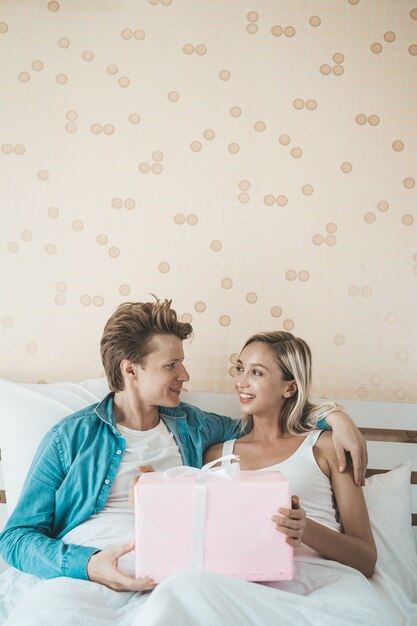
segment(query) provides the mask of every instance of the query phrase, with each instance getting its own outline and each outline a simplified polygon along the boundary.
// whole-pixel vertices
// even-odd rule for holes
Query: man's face
[[[141,401],[147,404],[157,406],[176,407],[180,401],[180,394],[183,384],[189,380],[189,376],[183,364],[184,356],[182,340],[173,335],[155,335],[151,341],[152,350],[141,365],[136,365],[136,378],[135,385]]]

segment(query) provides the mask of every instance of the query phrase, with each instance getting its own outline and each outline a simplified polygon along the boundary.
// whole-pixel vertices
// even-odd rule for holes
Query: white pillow
[[[42,438],[51,427],[62,418],[80,409],[103,399],[109,390],[106,379],[87,380],[80,383],[73,383],[67,382],[47,384],[18,384],[0,378],[0,443],[3,478],[7,501],[7,512],[9,516],[15,506],[23,485],[28,470],[37,448]]]
[[[366,480],[364,492],[378,553],[377,564],[399,585],[412,601],[417,602],[417,555],[411,523],[410,487],[410,465],[406,464],[386,473],[372,476]]]

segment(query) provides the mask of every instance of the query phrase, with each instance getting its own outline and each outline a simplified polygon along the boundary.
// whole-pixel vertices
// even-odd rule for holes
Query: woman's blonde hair
[[[326,403],[318,405],[311,403],[310,398],[312,371],[312,360],[310,348],[304,340],[284,331],[275,331],[254,334],[246,342],[241,351],[251,343],[259,342],[267,345],[282,372],[282,376],[285,381],[296,381],[297,391],[285,401],[280,417],[280,425],[282,432],[291,435],[297,435],[307,432],[316,428],[317,421],[325,417],[337,408],[334,403]],[[253,427],[253,419],[251,415],[243,419],[242,427],[248,432]]]

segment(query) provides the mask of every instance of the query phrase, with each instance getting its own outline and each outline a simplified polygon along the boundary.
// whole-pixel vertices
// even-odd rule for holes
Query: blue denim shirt
[[[48,432],[40,444],[30,468],[19,500],[0,537],[0,553],[6,562],[21,570],[47,579],[62,576],[87,579],[87,563],[92,554],[98,552],[96,548],[64,543],[61,539],[65,534],[104,507],[125,450],[126,442],[117,429],[113,409],[113,394],[109,394],[100,403],[92,405],[61,420]],[[159,408],[160,417],[172,433],[179,448],[184,465],[201,467],[204,450],[213,445],[241,435],[240,421],[208,412],[186,403],[181,403],[177,408]]]
[[[62,543],[61,537],[92,515],[101,511],[105,504],[127,443],[116,428],[113,406],[113,394],[109,394],[105,399],[59,421],[43,438],[29,470],[20,498],[0,537],[0,554],[9,564],[26,572],[45,578],[64,576],[87,579],[87,562],[97,548]],[[206,412],[186,403],[181,403],[177,408],[159,408],[160,417],[172,433],[179,448],[183,464],[201,467],[203,453],[210,446],[240,435],[240,422],[227,417]]]

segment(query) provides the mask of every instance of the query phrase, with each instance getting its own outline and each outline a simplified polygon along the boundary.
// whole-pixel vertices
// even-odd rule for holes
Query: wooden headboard
[[[376,474],[388,471],[397,465],[410,461],[413,468],[417,465],[416,461],[417,457],[417,446],[410,447],[413,444],[417,444],[417,431],[397,429],[367,428],[359,428],[368,443],[369,459],[368,470],[367,468],[366,477]],[[411,493],[412,525],[417,528],[417,471],[411,471]],[[375,443],[379,445],[372,445]]]

